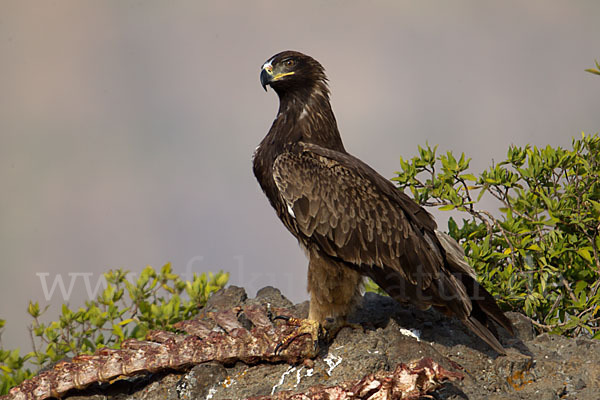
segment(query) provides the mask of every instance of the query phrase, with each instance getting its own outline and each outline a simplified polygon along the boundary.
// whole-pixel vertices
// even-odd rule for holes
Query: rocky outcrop
[[[367,292],[361,306],[350,319],[354,326],[342,329],[331,343],[320,343],[316,357],[311,357],[308,337],[290,343],[297,347],[277,353],[274,346],[266,346],[263,353],[242,357],[203,358],[179,366],[166,364],[164,368],[147,369],[145,373],[92,384],[81,390],[70,390],[63,398],[74,400],[232,399],[255,398],[291,399],[352,398],[368,399],[417,398],[426,392],[438,399],[561,399],[597,400],[600,396],[600,341],[588,339],[572,339],[545,334],[537,336],[528,320],[519,314],[508,313],[517,330],[516,338],[500,331],[501,340],[508,354],[501,357],[456,321],[431,310],[425,312],[399,304],[389,298]],[[193,335],[226,335],[235,331],[238,337],[243,330],[250,333],[262,324],[265,330],[271,324],[270,342],[277,343],[294,329],[285,320],[272,324],[272,319],[265,320],[264,316],[284,314],[300,317],[306,316],[307,302],[294,305],[275,288],[263,288],[255,298],[248,299],[242,288],[230,287],[214,295],[201,314],[200,322],[183,322],[180,328]],[[231,342],[222,355],[245,354]],[[196,339],[176,339],[170,337],[154,339],[162,343],[188,340],[202,346]],[[401,386],[411,382],[414,392],[400,391]]]

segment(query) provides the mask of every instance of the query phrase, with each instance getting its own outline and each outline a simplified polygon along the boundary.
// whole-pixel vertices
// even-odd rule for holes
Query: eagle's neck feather
[[[329,91],[324,81],[318,81],[311,87],[299,88],[279,94],[280,104],[278,115],[274,125],[280,125],[271,131],[286,136],[275,138],[279,143],[293,143],[301,141],[307,143],[313,143],[331,149],[343,152],[345,151],[338,129],[336,120],[329,101]]]

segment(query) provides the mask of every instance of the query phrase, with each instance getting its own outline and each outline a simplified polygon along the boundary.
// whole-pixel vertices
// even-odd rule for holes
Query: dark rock
[[[266,286],[258,291],[256,296],[254,302],[264,305],[270,305],[270,307],[275,307],[288,308],[293,306],[293,303],[283,296],[279,289],[270,286]],[[248,302],[251,303],[252,301]]]
[[[212,387],[219,382],[226,382],[227,374],[227,370],[222,364],[214,362],[198,365],[192,368],[188,373],[183,376],[176,386],[178,397],[178,399],[190,399],[207,398]]]
[[[496,375],[505,377],[506,381],[505,389],[508,391],[519,391],[527,385],[531,384],[535,379],[531,369],[533,366],[533,358],[522,354],[510,352],[507,356],[497,358],[494,362],[494,366]]]
[[[513,324],[515,332],[514,333],[517,338],[523,341],[529,340],[533,340],[535,337],[535,330],[531,321],[527,317],[522,314],[514,312],[507,312],[506,315]]]
[[[560,398],[557,394],[553,389],[542,389],[538,391],[536,391],[536,398],[538,398],[541,400],[556,400]]]
[[[308,317],[309,309],[309,301],[305,301],[300,303],[299,303],[292,306],[293,312],[296,316],[297,315],[302,318],[306,318]]]
[[[362,303],[348,320],[356,326],[342,328],[332,342],[322,347],[320,355],[304,365],[272,364],[247,365],[240,362],[229,366],[213,363],[196,366],[187,372],[171,372],[136,381],[128,386],[114,384],[99,397],[97,390],[88,392],[91,397],[67,397],[71,399],[124,400],[143,399],[147,400],[162,399],[240,399],[251,396],[269,395],[282,390],[303,391],[314,385],[332,386],[344,381],[359,379],[378,370],[391,370],[399,363],[429,357],[450,371],[461,371],[465,376],[464,381],[447,383],[432,396],[437,399],[563,399],[596,400],[600,398],[600,341],[585,339],[573,339],[546,334],[535,337],[529,320],[511,312],[508,317],[516,324],[516,337],[510,337],[506,332],[500,331],[502,341],[507,345],[507,356],[499,356],[477,337],[472,334],[457,320],[448,318],[433,310],[422,311],[408,305],[400,305],[388,297],[367,293]],[[241,305],[260,304],[291,309],[294,315],[306,315],[308,308],[307,302],[294,306],[275,288],[267,287],[260,290],[255,299],[246,299],[244,289],[231,287],[214,295],[206,308],[221,310]]]
[[[584,379],[578,378],[574,385],[574,389],[577,391],[583,390],[587,385],[586,384],[583,380]]]
[[[178,394],[177,385],[180,379],[180,374],[167,374],[160,379],[151,381],[148,385],[130,395],[122,397],[114,397],[115,400],[150,400],[154,399],[173,400],[179,399]]]
[[[204,308],[205,311],[223,311],[239,305],[246,301],[247,298],[246,289],[232,285],[218,291],[209,298]]]

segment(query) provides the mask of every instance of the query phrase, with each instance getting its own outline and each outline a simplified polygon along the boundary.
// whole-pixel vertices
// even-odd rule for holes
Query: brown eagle
[[[279,111],[268,133],[257,148],[253,157],[253,168],[256,178],[285,227],[296,237],[309,258],[308,275],[308,291],[310,295],[309,320],[340,326],[359,299],[363,277],[368,276],[393,298],[401,302],[410,302],[425,310],[431,306],[460,320],[499,353],[506,354],[497,337],[494,321],[512,333],[512,325],[486,290],[477,283],[474,272],[464,260],[462,248],[449,236],[437,231],[435,221],[429,213],[369,166],[345,150],[330,103],[327,79],[321,64],[309,56],[293,51],[284,51],[272,57],[261,67],[260,80],[264,90],[268,84],[278,95],[280,102]]]

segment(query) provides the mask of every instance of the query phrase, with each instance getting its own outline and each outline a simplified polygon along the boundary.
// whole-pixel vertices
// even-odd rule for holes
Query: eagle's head
[[[264,63],[261,69],[260,80],[261,84],[266,92],[268,84],[280,95],[296,91],[310,90],[316,85],[322,85],[325,90],[327,80],[324,69],[320,63],[311,57],[296,51],[291,51],[287,50],[277,54]]]

